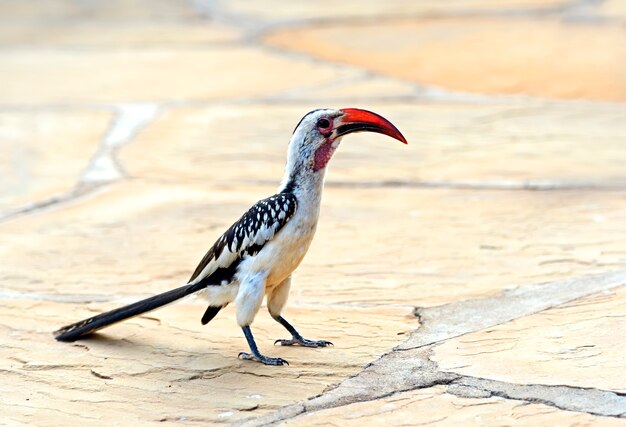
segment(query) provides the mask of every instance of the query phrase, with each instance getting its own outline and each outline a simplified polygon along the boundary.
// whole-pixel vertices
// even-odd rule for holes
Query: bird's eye
[[[331,125],[331,123],[329,119],[325,118],[320,118],[317,122],[317,124],[316,124],[319,129],[328,129]]]

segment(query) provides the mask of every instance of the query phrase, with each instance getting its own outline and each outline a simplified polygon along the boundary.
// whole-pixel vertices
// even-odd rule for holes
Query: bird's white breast
[[[297,211],[292,218],[263,248],[256,256],[250,257],[243,261],[239,269],[239,275],[264,271],[268,272],[265,289],[270,290],[288,277],[300,264],[309,248],[315,233],[319,214],[319,205],[311,206],[306,203],[300,203]]]

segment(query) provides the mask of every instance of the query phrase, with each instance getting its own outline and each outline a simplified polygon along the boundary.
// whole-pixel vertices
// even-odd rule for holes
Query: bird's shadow
[[[103,333],[96,333],[83,337],[72,345],[79,347],[85,347],[91,351],[97,351],[101,356],[141,360],[147,357],[163,360],[172,361],[173,357],[185,360],[191,357],[204,359],[208,364],[217,363],[223,364],[225,356],[217,353],[212,353],[208,347],[207,351],[199,352],[194,349],[188,348],[175,347],[171,345],[171,341],[163,341],[149,337],[144,337],[140,335],[121,338],[117,336],[108,335]],[[107,356],[102,354],[103,350],[116,350]]]

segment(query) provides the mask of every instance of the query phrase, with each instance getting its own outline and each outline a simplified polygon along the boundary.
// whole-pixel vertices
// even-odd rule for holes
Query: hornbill
[[[277,193],[256,203],[220,237],[208,251],[185,285],[163,293],[64,327],[54,333],[58,341],[72,342],[107,326],[165,305],[193,293],[203,292],[210,303],[201,320],[204,325],[215,317],[221,309],[233,301],[236,305],[236,317],[250,347],[250,353],[240,352],[239,358],[258,361],[268,365],[289,364],[285,359],[264,356],[258,350],[250,328],[265,295],[269,312],[274,319],[286,328],[292,337],[274,342],[283,345],[300,345],[308,347],[325,347],[332,344],[324,340],[311,340],[303,338],[291,324],[280,315],[286,303],[291,282],[291,275],[301,262],[309,247],[316,229],[326,167],[342,137],[350,133],[366,131],[385,134],[406,144],[406,139],[395,126],[378,114],[361,109],[348,108],[344,109],[317,109],[304,116],[296,127],[289,143],[285,172]]]

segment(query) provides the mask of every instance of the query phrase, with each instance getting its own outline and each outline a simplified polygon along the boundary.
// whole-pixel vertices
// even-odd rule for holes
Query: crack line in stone
[[[589,387],[579,387],[567,385],[525,384],[519,384],[462,375],[451,383],[486,392],[491,395],[507,399],[525,401],[531,403],[539,403],[565,410],[583,412],[594,415],[613,417],[623,417],[626,412],[626,399],[625,394],[617,392]],[[461,397],[468,397],[458,390],[449,388],[448,393]]]
[[[546,283],[521,286],[503,291],[500,296],[448,304],[444,306],[416,310],[420,316],[420,326],[405,343],[384,354],[369,364],[360,372],[347,378],[340,383],[329,387],[321,394],[305,401],[286,406],[271,414],[262,417],[243,420],[237,424],[254,426],[271,424],[298,416],[304,413],[348,405],[354,403],[379,399],[396,393],[434,386],[440,384],[455,384],[472,388],[472,381],[487,385],[491,388],[473,387],[497,396],[518,400],[545,404],[562,409],[612,417],[623,417],[626,413],[626,397],[621,393],[591,388],[587,389],[570,386],[522,385],[471,377],[439,370],[438,364],[430,359],[430,354],[436,343],[471,332],[480,330],[524,316],[531,315],[562,304],[626,284],[626,269],[601,274],[589,275]],[[479,308],[491,316],[467,327],[467,320]],[[564,386],[578,397],[575,401],[559,400],[563,394]],[[429,325],[442,323],[444,327],[435,327],[435,331],[428,331]],[[495,304],[496,308],[492,310],[484,310],[485,301],[488,309]],[[557,394],[551,399],[544,395]],[[464,329],[455,332],[454,326]],[[516,306],[515,313],[509,313]],[[425,338],[419,335],[425,331]],[[543,387],[538,390],[531,387]]]
[[[155,119],[160,109],[159,105],[151,103],[139,103],[135,104],[121,104],[116,107],[117,111],[108,129],[100,142],[94,155],[89,161],[87,166],[80,176],[74,188],[65,193],[18,207],[0,215],[0,223],[14,219],[23,215],[38,212],[44,209],[70,202],[91,194],[109,184],[124,178],[123,169],[116,158],[117,150],[122,146],[131,142],[133,138],[142,128]]]
[[[424,180],[420,181],[404,180],[367,180],[351,182],[330,179],[324,184],[328,187],[365,189],[370,188],[413,188],[436,189],[478,190],[527,191],[582,191],[586,190],[603,191],[626,191],[626,182],[585,182],[541,180],[516,181],[510,180],[483,181],[477,180]],[[261,180],[250,179],[233,181],[251,185],[275,185],[275,180]]]

